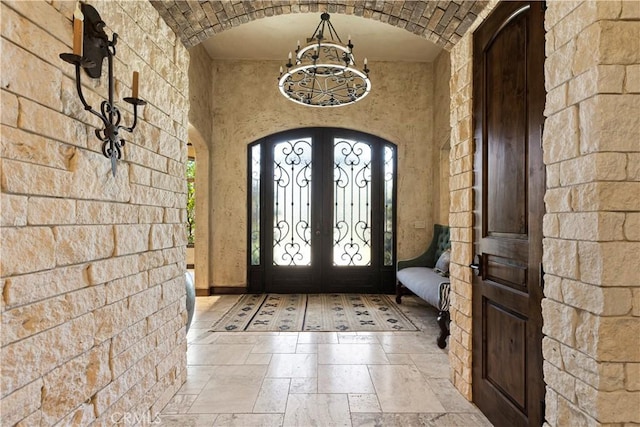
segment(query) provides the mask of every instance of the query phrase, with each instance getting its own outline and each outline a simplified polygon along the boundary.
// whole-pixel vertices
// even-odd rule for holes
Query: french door
[[[291,293],[330,292],[392,292],[394,284],[395,244],[395,170],[396,166],[395,145],[374,136],[344,129],[328,128],[290,130],[257,141],[249,147],[249,236],[248,277],[249,291]]]

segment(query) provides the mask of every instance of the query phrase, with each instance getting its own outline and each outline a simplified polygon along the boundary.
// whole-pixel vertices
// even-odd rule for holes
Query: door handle
[[[480,276],[482,273],[482,255],[476,255],[475,259],[474,257],[474,262],[469,265],[473,272],[476,276]]]
[[[321,233],[320,230],[316,230],[315,233],[316,236],[320,236]]]

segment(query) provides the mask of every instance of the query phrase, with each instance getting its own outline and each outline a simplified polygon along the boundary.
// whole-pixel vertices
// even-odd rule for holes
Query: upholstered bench
[[[449,335],[449,300],[450,282],[448,277],[450,248],[449,227],[443,225],[435,224],[432,242],[424,253],[414,259],[399,261],[397,267],[396,303],[401,304],[402,296],[406,294],[408,290],[439,310],[437,321],[440,328],[440,334],[436,342],[440,348],[446,348],[446,339]]]

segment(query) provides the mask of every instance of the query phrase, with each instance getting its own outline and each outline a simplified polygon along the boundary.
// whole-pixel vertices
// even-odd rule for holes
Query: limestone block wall
[[[544,218],[544,236],[545,298],[542,303],[544,322],[544,377],[546,384],[547,424],[553,426],[576,425],[597,426],[640,422],[640,287],[640,133],[640,3],[633,1],[591,2],[549,2],[545,16],[547,60],[545,66],[546,100],[544,137],[544,159],[547,169],[546,214]]]
[[[370,63],[373,90],[368,97],[351,106],[325,109],[309,108],[294,103],[284,98],[277,89],[276,79],[280,63],[272,61],[213,61],[213,124],[211,164],[212,176],[212,232],[213,286],[246,286],[247,145],[262,137],[288,129],[318,126],[341,127],[371,133],[398,145],[398,254],[401,259],[416,256],[424,250],[431,238],[434,206],[439,201],[433,197],[437,184],[431,179],[435,148],[433,142],[433,67],[431,63]],[[425,228],[413,228],[418,221],[426,224]]]
[[[450,166],[450,209],[449,218],[452,246],[450,272],[451,282],[450,306],[451,322],[450,326],[449,353],[451,380],[456,388],[467,398],[471,400],[472,334],[472,275],[468,266],[473,260],[473,156],[475,148],[472,137],[472,92],[473,32],[488,15],[498,2],[494,0],[489,2],[472,25],[469,31],[453,48],[450,55],[451,69],[450,91],[451,99],[450,115],[451,135]]]
[[[184,175],[187,131],[187,52],[149,2],[91,1],[107,24],[107,34],[119,33],[115,63],[116,101],[131,94],[132,70],[140,71],[140,96],[149,102],[133,135],[124,134],[127,142],[115,179],[111,176],[110,163],[101,153],[101,142],[93,135],[99,120],[84,110],[75,91],[74,68],[57,57],[60,53],[71,52],[73,1],[3,1],[0,6],[2,55],[1,96],[1,204],[0,309],[2,318],[0,405],[3,425],[88,425],[95,421],[99,426],[152,420],[185,380],[186,353],[184,280],[186,235],[184,230],[186,195]],[[95,108],[106,95],[106,78],[99,83],[84,78],[85,97]],[[132,119],[128,104],[118,101],[126,124]]]
[[[548,188],[545,195],[544,240],[545,298],[542,303],[543,327],[544,380],[546,384],[546,423],[552,426],[579,425],[591,426],[639,424],[640,384],[640,346],[637,338],[640,334],[640,271],[640,236],[639,231],[640,191],[640,123],[637,119],[640,108],[640,59],[637,41],[640,37],[640,6],[634,1],[551,1],[545,14],[546,40],[545,82],[547,91],[543,143]],[[451,51],[451,202],[452,276],[450,357],[452,382],[466,396],[471,399],[471,294],[471,273],[467,267],[472,257],[473,192],[472,91],[472,32],[497,4],[490,2],[466,35]]]

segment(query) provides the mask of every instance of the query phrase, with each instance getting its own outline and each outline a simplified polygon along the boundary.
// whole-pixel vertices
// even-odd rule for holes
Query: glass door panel
[[[334,166],[333,193],[334,206],[333,215],[333,266],[371,266],[371,146],[365,143],[347,139],[334,138],[333,162]]]
[[[303,293],[330,292],[392,292],[395,284],[395,146],[372,135],[341,129],[317,128],[287,131],[264,138],[249,148],[249,189],[248,212],[249,218],[248,289],[253,292]]]
[[[311,230],[312,194],[311,190],[312,178],[312,148],[311,137],[275,143],[273,151],[273,265],[282,266],[311,266]]]

